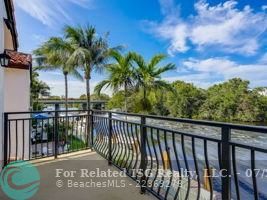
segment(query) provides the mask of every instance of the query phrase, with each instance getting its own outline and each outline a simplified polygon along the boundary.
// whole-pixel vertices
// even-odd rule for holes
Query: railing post
[[[109,123],[109,128],[108,143],[108,164],[111,165],[112,163],[112,112],[110,112],[108,113]]]
[[[85,112],[87,109],[87,103],[82,103],[82,108]]]
[[[93,114],[94,116],[94,112],[95,111],[91,110],[90,123],[90,128],[91,126],[90,130],[91,142],[90,140],[91,144],[91,148],[93,151],[94,143],[94,120],[93,116],[94,118]]]
[[[141,149],[140,148],[141,153],[141,162],[140,166],[142,174],[141,181],[140,180],[141,186],[141,194],[144,194],[146,191],[146,184],[147,186],[146,179],[146,172],[145,174],[147,163],[147,159],[146,146],[147,134],[147,130],[145,124],[146,126],[146,117],[144,116],[141,117],[140,135]]]
[[[6,113],[4,113],[4,158],[3,169],[8,163],[8,114]]]
[[[221,173],[222,185],[222,199],[225,200],[230,200],[231,198],[231,151],[230,147],[231,133],[231,129],[228,127],[223,125],[221,134],[222,146],[221,152],[222,152],[221,158],[223,159],[221,160],[222,166]]]
[[[58,125],[59,109],[59,104],[55,104],[55,120],[54,124],[55,122],[54,129],[54,142],[55,156],[54,154],[55,160],[58,156],[58,142],[59,138],[58,131]]]

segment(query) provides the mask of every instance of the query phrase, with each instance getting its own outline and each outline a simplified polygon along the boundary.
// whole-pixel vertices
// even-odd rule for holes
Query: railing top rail
[[[27,111],[11,112],[5,112],[4,114],[10,115],[23,114],[36,114],[47,113],[60,112],[64,113],[65,112],[69,112],[67,113],[72,112],[87,112],[87,110],[52,110],[50,111]]]
[[[66,103],[65,100],[50,100],[40,99],[42,100],[35,101],[33,102],[37,102],[47,104],[64,104]],[[87,103],[87,100],[79,99],[75,99],[73,100],[68,100],[68,104],[79,103]],[[91,103],[95,104],[98,103],[106,103],[109,101],[105,100],[91,100]]]
[[[151,119],[159,120],[163,120],[175,122],[179,122],[197,125],[209,126],[221,128],[224,127],[228,127],[231,129],[235,129],[239,130],[266,133],[267,135],[267,127],[262,126],[258,126],[246,125],[229,123],[219,122],[204,120],[198,120],[182,118],[167,117],[163,116],[150,115],[138,114],[121,112],[104,110],[94,110],[92,111],[99,112],[105,112],[109,113],[110,112],[116,114],[124,115],[129,116],[141,117],[145,117]]]
[[[267,127],[261,126],[255,126],[238,124],[219,122],[203,120],[198,120],[182,118],[167,117],[165,116],[148,115],[132,113],[128,113],[115,111],[105,110],[91,110],[89,111],[117,114],[128,116],[137,117],[145,117],[151,119],[169,121],[174,122],[178,122],[190,124],[207,126],[218,127],[218,128],[227,127],[231,129],[256,132],[266,133],[267,135]],[[56,110],[52,110],[54,111],[36,111],[16,112],[6,112],[4,113],[8,115],[23,114],[35,114],[56,112]],[[67,110],[69,111],[63,110],[57,110],[57,112],[62,112],[60,113],[69,112],[67,113],[74,112],[87,112],[87,110]]]

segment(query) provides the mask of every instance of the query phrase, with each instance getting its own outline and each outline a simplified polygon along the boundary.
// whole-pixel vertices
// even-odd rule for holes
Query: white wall
[[[3,121],[4,103],[4,70],[1,66],[0,68],[0,162],[1,160],[0,166],[1,166],[3,158],[2,159],[3,151]],[[0,53],[3,53],[4,49],[4,23],[3,18],[5,17],[6,19],[6,12],[5,7],[4,0],[0,0]]]
[[[30,105],[30,70],[18,69],[6,68],[4,74],[4,112],[25,112],[29,111]],[[22,120],[18,120],[16,125],[15,121],[10,122],[10,129],[11,147],[10,158],[11,160],[16,159],[28,159],[29,157],[28,151],[29,145],[29,120],[24,121],[24,132],[23,129]],[[10,115],[8,119],[22,119],[29,118],[28,114],[21,114],[17,115]],[[24,134],[24,146],[23,143],[23,132]],[[16,135],[17,134],[18,141],[17,142]],[[16,146],[18,151],[16,154]],[[23,148],[24,150],[24,157],[23,154]]]
[[[4,112],[18,112],[29,111],[30,105],[30,72],[29,70],[19,69],[6,68],[4,74],[4,86],[5,84],[4,93]]]

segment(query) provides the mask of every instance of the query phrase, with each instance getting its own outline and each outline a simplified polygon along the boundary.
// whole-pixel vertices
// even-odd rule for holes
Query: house
[[[0,70],[0,132],[0,142],[1,146],[0,151],[0,159],[3,160],[3,151],[4,123],[3,112],[9,112],[30,111],[30,88],[31,66],[32,60],[31,55],[19,52],[18,51],[18,36],[16,26],[16,21],[15,19],[13,1],[11,0],[0,0],[0,57],[1,61]]]

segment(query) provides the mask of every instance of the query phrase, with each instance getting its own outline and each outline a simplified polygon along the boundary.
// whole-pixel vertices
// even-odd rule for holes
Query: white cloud
[[[176,5],[175,4],[173,0],[159,0],[160,5],[162,14],[168,16],[169,18],[172,14],[175,18],[175,16],[180,9],[180,7]]]
[[[162,78],[165,80],[171,82],[173,82],[177,80],[186,81],[184,82],[192,83],[196,86],[201,88],[205,88],[205,89],[209,87],[214,84],[218,83],[220,83],[216,81],[212,81],[211,78],[212,78],[211,74],[207,73],[198,73],[194,74],[182,75],[172,77],[168,77]]]
[[[191,71],[191,74],[182,75],[174,77],[170,77],[164,78],[169,81],[181,80],[192,83],[200,87],[206,88],[216,83],[237,77],[241,78],[245,80],[249,80],[251,84],[250,87],[263,86],[267,86],[267,64],[260,63],[260,61],[254,64],[240,64],[236,62],[229,60],[226,58],[222,58],[216,57],[218,58],[211,58],[202,60],[196,59],[191,58],[183,62],[183,66],[179,68],[180,72],[183,68],[185,72],[186,71]]]
[[[15,0],[15,6],[21,9],[27,13],[34,18],[35,18],[40,21],[45,25],[49,26],[53,26],[57,24],[58,23],[62,23],[71,21],[71,17],[68,12],[67,10],[67,6],[70,5],[77,5],[86,8],[90,8],[93,0]]]
[[[262,10],[267,10],[267,5],[263,5],[262,8]]]
[[[236,65],[236,63],[232,61],[228,60],[224,58],[211,58],[203,60],[193,59],[191,58],[186,61],[183,62],[183,65],[189,69],[192,70],[204,72],[223,72],[230,69],[234,68]]]
[[[237,53],[249,55],[256,53],[260,46],[259,37],[267,30],[267,18],[266,13],[262,12],[263,11],[256,12],[248,5],[241,9],[236,8],[237,1],[227,1],[214,6],[210,5],[204,1],[199,1],[194,5],[196,14],[188,17],[187,19],[183,19],[180,15],[178,9],[172,9],[175,5],[173,0],[160,0],[161,10],[165,17],[161,23],[150,23],[149,26],[152,31],[158,36],[169,41],[170,45],[168,51],[172,54],[179,52],[186,52],[190,47],[195,46],[200,50],[207,47],[215,47],[219,50],[233,53]]]

